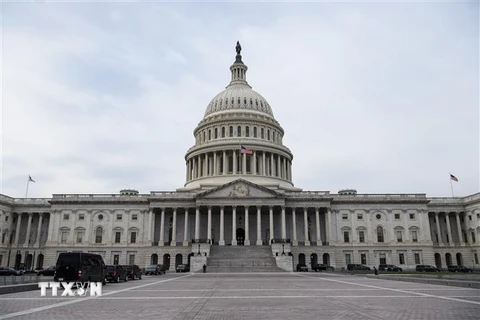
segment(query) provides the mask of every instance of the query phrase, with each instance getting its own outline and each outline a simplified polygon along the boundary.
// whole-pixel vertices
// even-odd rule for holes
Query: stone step
[[[275,266],[276,267],[209,267],[211,266],[207,267],[207,273],[219,273],[238,272],[285,272],[285,271]]]

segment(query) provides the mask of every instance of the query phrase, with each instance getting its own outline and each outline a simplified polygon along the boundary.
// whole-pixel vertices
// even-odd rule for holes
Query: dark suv
[[[71,252],[69,253],[60,253],[56,265],[56,269],[54,279],[55,282],[87,282],[85,281],[102,282],[105,286],[106,282],[106,266],[101,255],[89,253],[77,252]]]
[[[441,271],[437,268],[430,265],[417,265],[416,267],[416,271],[419,272],[439,272]]]
[[[176,271],[177,273],[188,272],[190,271],[189,265],[183,264],[181,264],[176,267]]]
[[[301,263],[297,264],[296,269],[297,272],[308,272],[308,267],[304,264],[299,264]]]
[[[121,280],[125,281],[126,282],[128,281],[128,277],[127,272],[123,267],[124,266],[116,265],[107,265],[107,272],[106,277],[107,281],[112,282],[117,282],[117,283]]]
[[[159,265],[150,265],[146,267],[144,273],[146,275],[157,275],[161,274],[161,270]]]
[[[127,272],[128,278],[132,280],[139,279],[143,278],[142,277],[142,272],[138,265],[124,265],[122,266]]]
[[[311,269],[316,272],[319,271],[334,271],[334,267],[328,265],[322,264],[314,264]]]
[[[403,269],[394,265],[382,264],[380,264],[378,268],[379,271],[385,271],[402,272],[403,270]]]
[[[459,272],[472,273],[473,271],[473,270],[464,266],[448,266],[448,271],[453,272]]]

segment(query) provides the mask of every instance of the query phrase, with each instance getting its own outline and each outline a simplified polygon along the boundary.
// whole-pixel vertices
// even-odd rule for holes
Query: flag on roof
[[[242,154],[252,155],[253,153],[254,152],[250,149],[247,149],[246,147],[242,145],[240,151],[241,155]]]
[[[35,184],[35,180],[33,180],[33,179],[29,174],[29,182],[34,182]]]
[[[451,180],[458,182],[458,178],[451,174],[450,175]]]

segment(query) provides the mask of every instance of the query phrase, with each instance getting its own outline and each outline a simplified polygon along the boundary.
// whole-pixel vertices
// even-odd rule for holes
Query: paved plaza
[[[208,274],[170,274],[159,276],[147,276],[140,280],[103,286],[103,297],[40,297],[40,290],[0,296],[0,319],[134,319],[138,318],[153,319],[341,319],[377,319],[381,320],[412,319],[426,320],[477,319],[480,312],[480,290],[472,289],[374,279],[361,276],[343,275],[332,273],[274,273]]]

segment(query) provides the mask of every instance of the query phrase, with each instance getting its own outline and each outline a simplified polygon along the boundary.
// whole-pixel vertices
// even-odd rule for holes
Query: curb
[[[420,283],[438,285],[452,286],[470,288],[476,289],[480,289],[480,282],[471,282],[463,280],[436,279],[428,278],[423,278],[399,276],[383,276],[365,275],[369,278],[384,280],[390,280],[408,282]]]
[[[29,284],[10,285],[4,286],[0,286],[0,295],[14,293],[28,291],[36,290],[39,289],[38,284],[39,283],[31,283]]]

